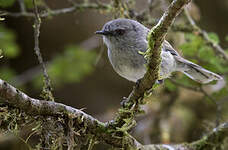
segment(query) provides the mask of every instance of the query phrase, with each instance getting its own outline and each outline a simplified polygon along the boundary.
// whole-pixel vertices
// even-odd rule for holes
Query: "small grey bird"
[[[146,68],[144,64],[146,64],[146,60],[143,55],[139,53],[139,51],[144,52],[147,50],[148,46],[147,36],[150,30],[143,25],[136,21],[128,19],[116,19],[106,23],[103,27],[101,31],[97,31],[94,33],[103,35],[103,42],[107,45],[108,49],[108,56],[111,63],[115,71],[121,76],[131,81],[135,82],[139,79],[143,77],[146,72]],[[159,80],[161,80],[169,77],[172,72],[178,71],[182,72],[189,77],[194,80],[201,83],[208,83],[214,80],[221,80],[222,77],[212,72],[207,70],[202,67],[187,60],[181,57],[167,41],[164,41],[162,46],[161,57],[160,75]]]

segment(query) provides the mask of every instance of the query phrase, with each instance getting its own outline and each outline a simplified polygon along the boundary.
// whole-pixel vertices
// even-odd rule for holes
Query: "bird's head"
[[[103,38],[105,43],[108,47],[112,46],[116,47],[127,46],[133,46],[138,43],[141,39],[146,40],[147,32],[148,34],[148,29],[138,22],[133,20],[120,18],[121,19],[118,19],[112,20],[108,22],[103,26],[102,30],[94,32],[97,34],[103,35]]]

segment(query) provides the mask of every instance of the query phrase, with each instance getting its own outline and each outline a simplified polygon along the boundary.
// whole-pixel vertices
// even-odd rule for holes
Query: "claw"
[[[123,97],[123,99],[120,104],[121,104],[122,107],[123,105],[123,108],[128,100],[127,97]]]

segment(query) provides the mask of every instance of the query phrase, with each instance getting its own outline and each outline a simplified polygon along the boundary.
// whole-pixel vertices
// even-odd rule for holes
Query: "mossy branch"
[[[77,126],[79,125],[86,130],[85,134],[89,134],[93,136],[97,141],[104,142],[113,146],[113,147],[117,147],[127,149],[150,150],[208,150],[212,150],[216,146],[220,146],[221,144],[228,135],[228,122],[221,125],[213,130],[211,133],[197,141],[192,143],[179,144],[175,145],[157,144],[146,145],[144,146],[140,144],[137,140],[126,132],[124,135],[119,132],[112,132],[106,124],[101,122],[89,115],[80,110],[63,104],[51,101],[40,100],[32,98],[27,95],[4,81],[0,79],[0,93],[1,101],[7,104],[20,109],[30,115],[56,116],[66,118],[70,118],[73,122],[72,124]]]
[[[220,148],[222,143],[224,142],[224,140],[228,135],[228,122],[222,124],[216,128],[214,128],[212,132],[207,135],[203,136],[201,139],[191,143],[187,143],[172,145],[165,145],[167,144],[159,145],[145,145],[143,148],[146,150],[153,150],[162,149],[161,147],[165,148],[168,150],[215,150]]]
[[[140,146],[141,144],[138,143],[134,138],[127,134],[123,137],[116,136],[109,131],[105,124],[101,122],[89,115],[80,110],[74,108],[63,104],[51,101],[40,100],[32,98],[27,95],[9,84],[6,82],[0,79],[0,98],[1,96],[3,102],[7,103],[12,106],[20,109],[30,115],[34,115],[55,116],[63,117],[65,116],[70,117],[74,122],[74,124],[79,125],[87,130],[86,133],[89,134],[95,135],[96,139],[112,145],[116,147],[123,147],[127,148],[129,147],[133,147],[135,148]]]

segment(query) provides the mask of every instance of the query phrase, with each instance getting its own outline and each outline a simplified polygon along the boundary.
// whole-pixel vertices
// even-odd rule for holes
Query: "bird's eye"
[[[125,30],[123,29],[116,29],[115,32],[117,35],[123,35],[125,32]]]

